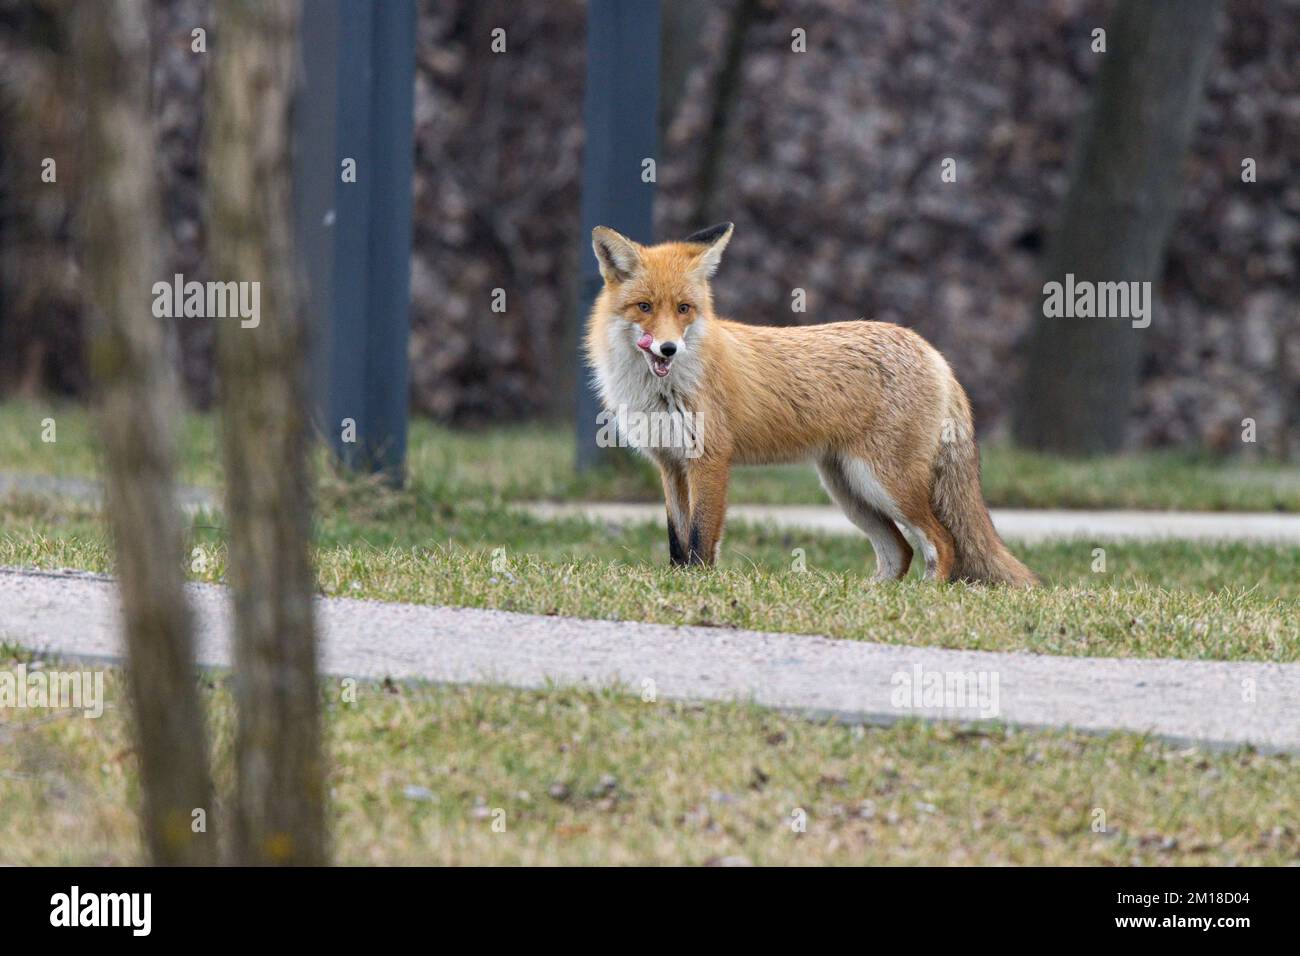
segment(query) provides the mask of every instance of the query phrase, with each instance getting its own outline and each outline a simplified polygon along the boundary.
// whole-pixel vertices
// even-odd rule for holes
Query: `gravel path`
[[[1041,510],[1037,509],[991,509],[994,524],[1003,537],[1029,543],[1058,538],[1082,537],[1092,539],[1167,539],[1273,542],[1300,544],[1300,515],[1271,513]],[[789,529],[858,535],[862,534],[836,507],[825,505],[774,506],[737,504],[729,506],[728,518]],[[664,520],[663,505],[644,503],[562,503],[540,502],[521,505],[531,513],[542,518],[581,516],[617,524]]]
[[[1300,751],[1300,665],[1053,657],[1016,653],[967,652],[734,630],[571,619],[486,610],[446,608],[330,598],[318,602],[323,634],[322,669],[330,675],[543,687],[549,682],[590,686],[623,685],[631,693],[663,699],[745,700],[813,715],[880,724],[904,717],[969,720],[993,719],[1026,728],[1071,727],[1092,732],[1119,730],[1146,732],[1177,742],[1229,748],[1249,744],[1266,751]],[[113,582],[79,572],[51,573],[0,569],[0,638],[50,654],[84,658],[115,658],[120,653]],[[198,626],[200,664],[226,666],[230,659],[225,591],[216,585],[190,585]],[[948,682],[950,696],[936,695],[934,681]],[[956,695],[965,674],[971,678],[965,699]]]

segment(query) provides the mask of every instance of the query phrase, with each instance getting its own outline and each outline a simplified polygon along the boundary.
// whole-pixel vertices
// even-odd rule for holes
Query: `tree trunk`
[[[1068,272],[1078,281],[1100,282],[1151,281],[1153,292],[1161,276],[1168,235],[1176,214],[1183,159],[1194,130],[1206,69],[1215,47],[1220,0],[1126,0],[1115,5],[1106,33],[1107,47],[1096,80],[1092,104],[1083,125],[1058,232],[1046,259],[1045,282],[1064,282]],[[1014,411],[1013,429],[1016,442],[1031,448],[1078,454],[1114,452],[1122,448],[1146,338],[1145,329],[1135,328],[1129,318],[1048,317],[1039,298],[1026,353],[1026,365]],[[1160,309],[1152,304],[1151,322],[1161,322]]]
[[[306,382],[306,340],[291,231],[290,124],[296,69],[296,3],[291,0],[225,0],[218,7],[213,112],[207,163],[215,275],[223,281],[260,282],[260,317],[218,319],[218,365],[229,528],[229,572],[235,616],[235,685],[239,714],[236,747],[237,780],[236,859],[243,864],[320,864],[326,861],[324,782],[313,614],[314,575],[309,554],[308,397]]]
[[[727,143],[727,134],[731,123],[734,106],[741,92],[745,45],[750,28],[760,13],[759,0],[735,0],[722,64],[715,82],[710,110],[710,124],[706,131],[695,187],[695,213],[692,228],[703,228],[724,217],[718,213],[716,200],[717,184],[722,174]]]
[[[190,621],[184,590],[182,527],[174,500],[174,434],[170,415],[177,406],[176,382],[166,359],[165,328],[152,314],[152,284],[161,279],[157,243],[161,228],[156,197],[155,144],[149,118],[149,73],[148,12],[146,0],[106,0],[78,5],[76,39],[86,121],[86,187],[82,234],[93,369],[101,396],[100,430],[106,457],[106,506],[115,542],[143,799],[143,831],[152,862],[167,865],[214,863],[217,856],[206,823],[213,804],[207,749],[195,674]]]
[[[661,42],[658,118],[658,138],[661,156],[667,156],[668,135],[671,125],[681,106],[686,94],[686,85],[692,68],[699,59],[700,39],[708,20],[710,7],[695,0],[661,0]]]

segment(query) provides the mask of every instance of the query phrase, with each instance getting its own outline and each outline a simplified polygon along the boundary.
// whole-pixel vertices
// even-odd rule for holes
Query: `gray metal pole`
[[[302,18],[301,34],[304,87],[296,114],[295,195],[300,258],[307,285],[306,301],[312,328],[317,425],[328,444],[347,467],[386,472],[395,483],[404,478],[408,397],[409,279],[412,221],[414,48],[416,27],[414,0],[314,0]],[[355,161],[355,181],[345,181],[343,161]]]
[[[592,228],[606,224],[640,243],[652,241],[654,182],[642,182],[643,160],[656,157],[660,45],[660,13],[658,0],[590,0],[588,5],[586,85],[584,111],[586,134],[581,205],[580,280],[577,321],[581,330],[602,283],[590,240]],[[599,401],[591,387],[591,371],[580,357],[576,409],[577,448],[576,465],[580,471],[597,465],[607,453],[596,444]]]

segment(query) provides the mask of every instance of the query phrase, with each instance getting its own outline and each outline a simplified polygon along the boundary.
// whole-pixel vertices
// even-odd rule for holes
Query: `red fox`
[[[628,441],[654,460],[661,470],[667,512],[670,559],[675,566],[715,562],[724,525],[729,474],[732,466],[813,460],[830,497],[870,539],[877,560],[876,580],[897,580],[907,574],[914,551],[899,527],[906,529],[921,549],[927,579],[1034,585],[1038,578],[1011,554],[993,527],[981,492],[979,460],[968,398],[941,354],[913,331],[887,322],[857,321],[793,327],[750,326],[715,315],[710,284],[734,226],[726,223],[695,233],[683,241],[643,246],[604,226],[593,230],[593,246],[604,282],[589,319],[585,348],[605,407],[627,435],[631,417],[666,416],[687,423],[679,430],[694,437],[695,445],[644,440]]]

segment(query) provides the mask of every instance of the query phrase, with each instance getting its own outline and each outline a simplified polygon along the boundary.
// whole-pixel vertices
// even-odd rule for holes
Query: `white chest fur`
[[[645,357],[635,343],[641,332],[633,325],[618,319],[610,320],[605,351],[597,360],[596,379],[605,409],[614,417],[621,444],[658,457],[697,457],[703,441],[703,424],[691,401],[702,375],[702,364],[697,349],[703,329],[696,331],[697,322],[686,332],[669,374],[661,378],[653,374]]]

